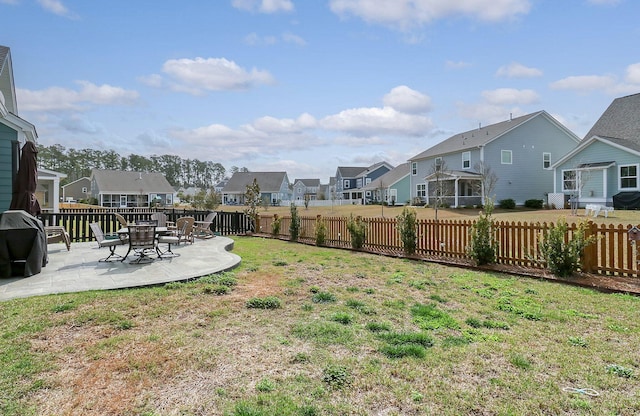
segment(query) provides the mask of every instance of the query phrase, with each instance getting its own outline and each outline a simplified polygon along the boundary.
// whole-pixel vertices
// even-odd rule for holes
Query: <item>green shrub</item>
[[[595,242],[595,236],[584,237],[588,226],[587,222],[581,222],[571,236],[565,242],[565,237],[568,233],[568,226],[566,220],[561,219],[556,226],[552,224],[548,231],[541,233],[539,237],[539,251],[541,259],[549,270],[555,275],[561,277],[571,276],[580,266],[584,251],[587,246]]]
[[[315,235],[316,245],[319,246],[324,246],[326,242],[326,237],[327,229],[325,221],[319,215],[316,220],[315,231]]]
[[[408,255],[415,254],[417,242],[416,221],[416,217],[417,215],[415,209],[410,209],[404,206],[402,213],[397,216],[397,226],[403,245],[404,253]]]
[[[476,222],[472,225],[469,248],[467,248],[468,254],[479,265],[495,263],[498,246],[494,233],[493,222],[491,215],[494,207],[490,201],[485,204],[485,208]]]
[[[542,209],[543,207],[544,201],[541,199],[529,199],[525,201],[524,206],[528,208],[535,209]]]
[[[354,218],[353,214],[351,214],[347,222],[347,228],[350,233],[351,238],[351,242],[352,248],[357,249],[361,249],[364,245],[366,238],[367,225],[360,216]]]
[[[516,206],[515,200],[508,198],[509,199],[504,199],[500,201],[499,202],[499,207],[502,209],[514,209]]]
[[[274,296],[267,296],[269,297],[261,298],[255,297],[250,299],[246,301],[246,308],[267,309],[276,309],[281,308],[281,303],[280,299]]]
[[[274,217],[273,221],[271,225],[272,231],[271,229],[272,233],[273,236],[277,236],[280,234],[281,222],[281,218],[276,214]]]
[[[297,208],[295,204],[291,203],[290,207],[291,219],[289,230],[290,234],[290,241],[297,241],[299,236],[300,228],[300,219],[297,212]]]

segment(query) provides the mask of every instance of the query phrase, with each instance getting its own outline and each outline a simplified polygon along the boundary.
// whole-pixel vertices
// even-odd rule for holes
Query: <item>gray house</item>
[[[148,207],[154,204],[165,205],[173,205],[174,199],[174,190],[162,173],[152,172],[139,172],[93,169],[91,175],[91,196],[97,199],[98,205],[106,207],[131,208],[136,207]]]
[[[264,202],[273,205],[277,205],[284,201],[291,201],[291,191],[288,177],[286,172],[235,172],[222,190],[222,200],[224,205],[244,205],[247,186],[252,184],[255,178],[260,189],[261,196]]]
[[[91,179],[88,177],[83,177],[71,182],[66,184],[62,186],[62,198],[63,202],[79,201],[84,200],[88,200],[91,196]]]
[[[20,150],[27,141],[36,142],[37,138],[37,133],[34,125],[19,117],[15,89],[10,49],[0,45],[0,212],[8,210],[11,202],[13,187],[13,179],[18,170],[20,157]]]
[[[615,99],[597,121],[579,145],[565,155],[552,165],[554,176],[554,192],[566,196],[577,196],[580,205],[592,203],[607,205],[612,205],[614,195],[621,193],[640,193],[640,93]]]
[[[320,179],[295,179],[293,186],[293,196],[294,200],[304,200],[308,198],[308,200],[312,200],[321,199],[318,195],[320,188]]]
[[[403,163],[363,187],[365,195],[369,196],[369,200],[373,202],[385,202],[389,205],[402,205],[410,201],[409,168],[409,163]]]
[[[383,161],[367,167],[338,167],[336,173],[336,188],[335,186],[336,199],[343,200],[350,200],[359,203],[364,202],[367,196],[365,191],[363,191],[363,187],[369,184],[376,179],[393,169],[393,166],[388,163]]]
[[[429,204],[439,197],[447,205],[454,207],[483,204],[486,196],[498,201],[511,198],[521,205],[528,199],[546,199],[546,195],[553,191],[553,172],[551,165],[576,146],[580,139],[545,111],[529,114],[454,135],[410,159],[410,185],[412,200]],[[489,170],[496,175],[497,180],[489,195],[485,185]]]

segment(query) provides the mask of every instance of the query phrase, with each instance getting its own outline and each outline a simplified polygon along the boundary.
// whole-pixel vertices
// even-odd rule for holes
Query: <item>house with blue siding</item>
[[[293,198],[298,201],[309,200],[324,199],[319,197],[320,185],[320,179],[295,179],[293,186]]]
[[[497,202],[504,199],[512,199],[521,206],[528,199],[546,199],[546,195],[553,191],[553,172],[551,166],[576,146],[580,139],[544,110],[500,122],[454,135],[410,159],[410,186],[412,202],[431,204],[438,198],[448,206],[455,207],[481,205],[487,196]],[[495,174],[496,180],[491,190],[486,189],[488,172]]]
[[[640,93],[615,99],[605,111],[586,135],[579,145],[566,154],[552,165],[554,176],[554,192],[577,198],[578,205],[593,204],[612,205],[614,196],[621,193],[640,193]]]
[[[14,178],[18,171],[20,156],[20,150],[27,141],[36,142],[37,138],[37,133],[34,125],[19,117],[14,82],[10,48],[0,45],[0,212],[8,210],[11,202]]]
[[[363,189],[369,201],[377,203],[386,203],[389,205],[403,205],[410,202],[409,169],[409,163],[403,163],[366,185]]]
[[[341,200],[349,200],[355,203],[360,203],[364,202],[367,192],[362,189],[376,179],[393,169],[392,165],[384,161],[365,167],[338,167],[336,173],[336,199]]]

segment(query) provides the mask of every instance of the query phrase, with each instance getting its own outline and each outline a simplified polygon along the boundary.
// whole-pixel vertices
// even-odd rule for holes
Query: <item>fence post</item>
[[[597,240],[592,243],[586,246],[583,253],[582,259],[581,270],[587,273],[592,273],[597,267],[598,261],[597,244]],[[592,235],[597,237],[597,230],[598,226],[593,221],[589,220],[587,223],[587,227],[585,227],[585,231],[584,236],[585,240],[589,239]]]

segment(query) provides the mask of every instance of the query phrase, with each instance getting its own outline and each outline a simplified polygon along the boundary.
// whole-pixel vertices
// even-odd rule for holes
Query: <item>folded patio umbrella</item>
[[[19,168],[14,184],[13,189],[12,200],[10,206],[10,210],[23,210],[32,215],[36,216],[41,213],[41,208],[35,194],[37,183],[37,156],[38,150],[33,142],[27,142],[22,149]]]

